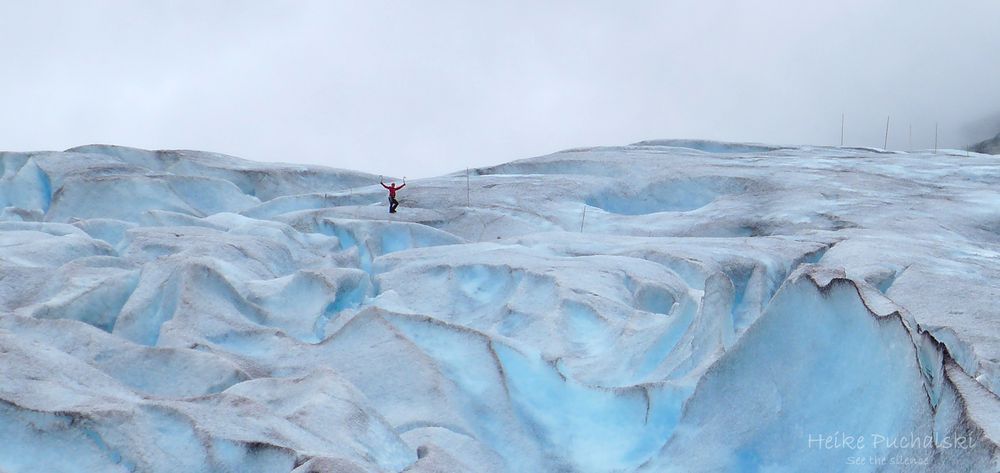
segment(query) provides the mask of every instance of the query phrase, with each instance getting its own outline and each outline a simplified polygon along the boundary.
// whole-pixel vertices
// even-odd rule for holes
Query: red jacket
[[[396,194],[396,191],[403,188],[406,184],[405,183],[399,186],[398,187],[393,184],[392,186],[388,186],[383,183],[380,184],[389,191],[389,197],[390,197],[394,198]]]

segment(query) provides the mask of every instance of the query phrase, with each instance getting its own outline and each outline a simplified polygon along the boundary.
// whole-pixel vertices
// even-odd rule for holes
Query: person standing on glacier
[[[397,191],[401,189],[406,185],[404,176],[403,184],[397,187],[395,182],[391,182],[388,187],[380,175],[380,182],[383,187],[387,189],[389,194],[388,196],[390,204],[389,207],[389,213],[396,213],[396,208],[398,207],[399,203],[395,196]]]

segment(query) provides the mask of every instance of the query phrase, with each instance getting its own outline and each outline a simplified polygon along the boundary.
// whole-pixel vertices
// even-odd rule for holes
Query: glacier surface
[[[1000,158],[957,151],[903,153],[861,148],[788,147],[689,140],[652,140],[627,146],[584,148],[408,183],[398,214],[387,214],[384,192],[373,175],[319,167],[257,163],[208,152],[144,150],[95,144],[59,152],[0,152],[0,472],[609,472],[1000,471]]]

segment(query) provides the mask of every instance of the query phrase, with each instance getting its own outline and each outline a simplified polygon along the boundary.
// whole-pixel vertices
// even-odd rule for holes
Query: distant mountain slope
[[[1000,154],[1000,133],[990,139],[984,140],[969,147],[970,152],[971,151],[987,154],[991,154],[995,155]]]

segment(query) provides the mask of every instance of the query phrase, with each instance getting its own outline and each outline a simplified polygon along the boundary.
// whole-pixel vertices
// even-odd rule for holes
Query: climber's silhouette
[[[399,203],[395,197],[398,190],[403,188],[406,184],[404,179],[403,184],[397,187],[395,182],[391,182],[388,187],[380,177],[380,182],[383,187],[387,189],[389,193],[388,197],[390,202],[389,209],[389,213],[396,213],[396,208],[398,207]]]

